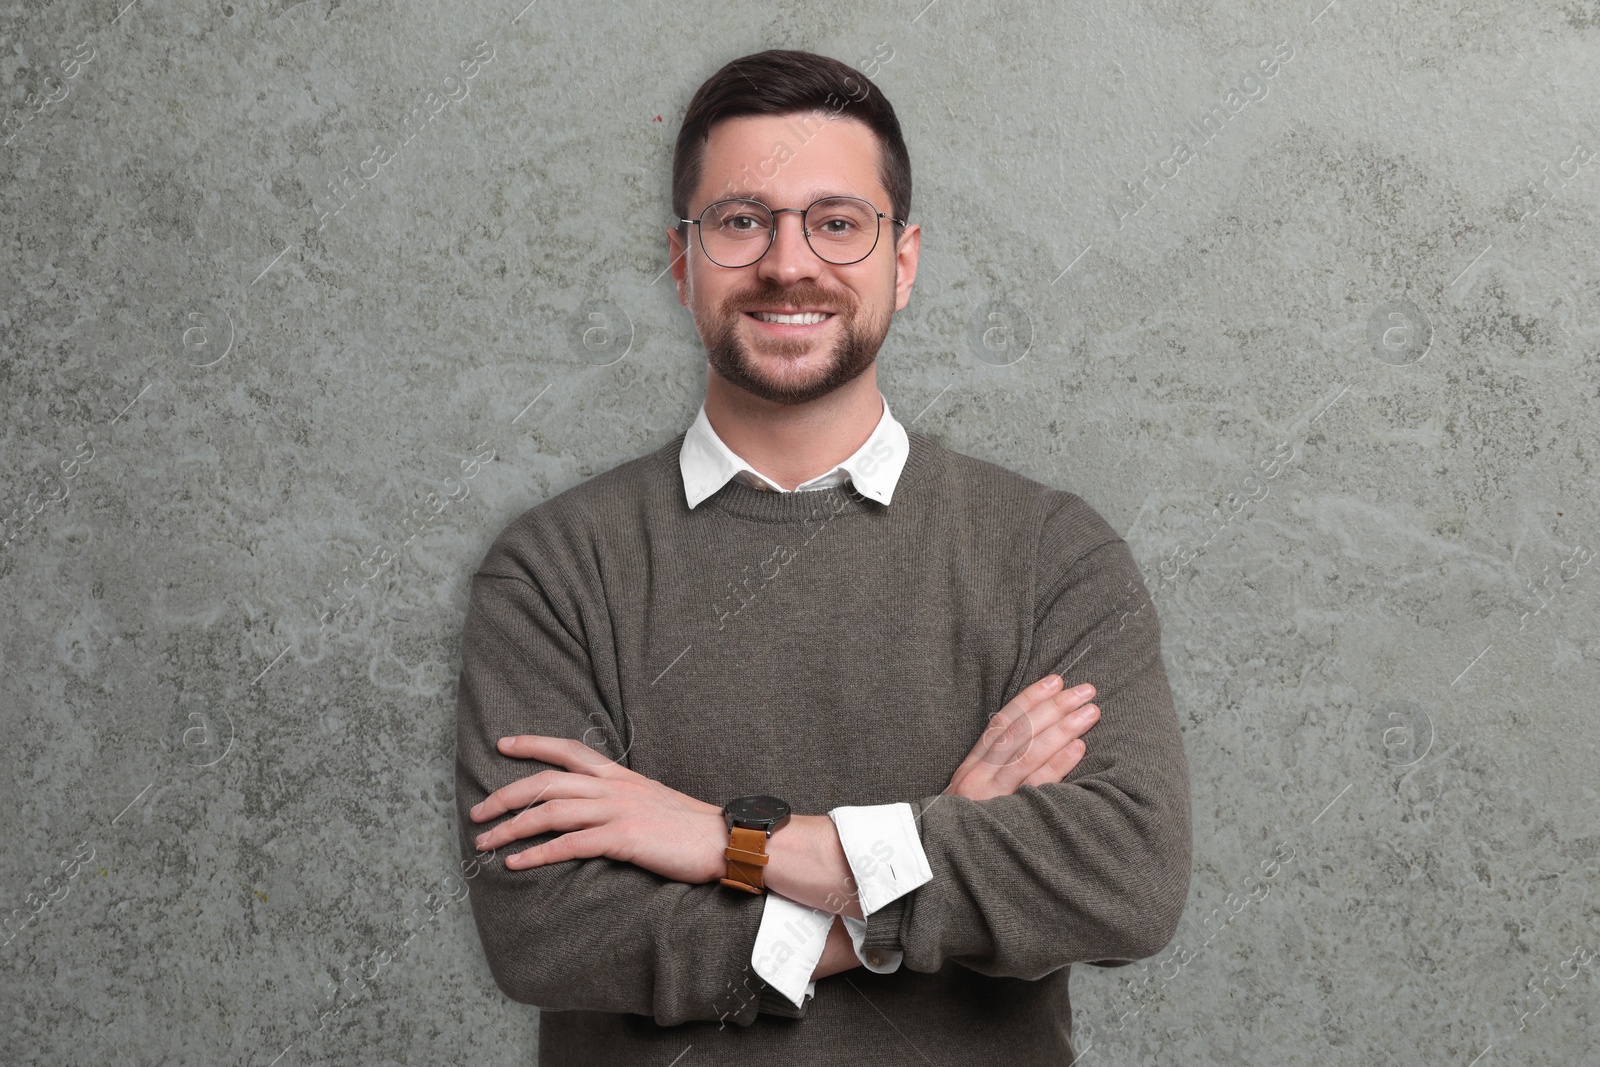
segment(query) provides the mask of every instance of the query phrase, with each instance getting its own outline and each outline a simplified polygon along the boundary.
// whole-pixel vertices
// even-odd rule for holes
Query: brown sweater
[[[686,507],[675,440],[527,510],[495,538],[472,582],[459,685],[456,796],[462,857],[476,857],[469,809],[495,789],[550,765],[500,755],[496,739],[519,732],[574,737],[669,787],[716,804],[745,793],[773,793],[808,815],[840,806],[911,802],[934,879],[869,916],[866,946],[904,952],[903,967],[889,975],[857,968],[819,980],[803,1011],[766,985],[749,964],[764,899],[711,883],[688,885],[606,857],[510,871],[494,857],[469,882],[472,911],[493,977],[509,998],[540,1007],[540,1067],[675,1062],[703,1065],[1007,1063],[1057,1067],[1071,1060],[1070,964],[1130,962],[1158,954],[1173,937],[1189,891],[1191,835],[1187,765],[1160,651],[1159,624],[1127,545],[1084,500],[909,433],[910,454],[890,508],[842,488],[802,494],[759,492],[734,479],[693,512]],[[1027,685],[1052,672],[1097,686],[1101,719],[1085,736],[1088,752],[1065,781],[982,801],[940,794],[995,712]],[[499,857],[556,836],[552,832],[500,849]]]

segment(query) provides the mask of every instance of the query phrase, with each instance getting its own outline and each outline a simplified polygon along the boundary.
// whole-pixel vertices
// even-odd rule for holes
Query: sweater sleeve
[[[912,804],[933,878],[868,917],[865,945],[902,953],[906,969],[934,973],[950,960],[983,974],[1036,980],[1076,961],[1113,966],[1158,954],[1174,936],[1188,896],[1192,845],[1187,761],[1160,650],[1160,629],[1153,606],[1126,543],[1087,505],[1070,493],[1053,492],[1042,521],[1034,572],[1034,628],[1018,690],[1053,672],[1061,674],[1068,688],[1087,682],[1096,685],[1100,720],[1085,733],[1086,754],[1063,782],[1021,786],[1010,795],[978,801],[950,794],[917,798]]]
[[[480,572],[474,576],[462,640],[457,710],[456,807],[461,855],[481,862],[468,884],[471,909],[491,973],[501,990],[513,1000],[550,1010],[582,1009],[649,1016],[662,1026],[707,1019],[749,1027],[759,1012],[801,1019],[806,1013],[760,979],[750,965],[764,900],[756,895],[729,892],[715,883],[687,885],[608,857],[558,862],[521,870],[504,867],[505,848],[485,855],[473,845],[477,835],[516,813],[482,823],[472,821],[469,810],[498,788],[553,766],[540,760],[506,757],[496,749],[500,736],[529,733],[577,738],[628,765],[619,719],[600,692],[571,606],[529,576]],[[514,851],[555,839],[556,831],[516,841]]]

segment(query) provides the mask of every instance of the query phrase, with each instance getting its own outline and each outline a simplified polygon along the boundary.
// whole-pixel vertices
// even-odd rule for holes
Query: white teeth
[[[754,312],[753,315],[762,321],[780,324],[817,324],[831,317],[830,313],[806,313],[790,315],[766,312]]]

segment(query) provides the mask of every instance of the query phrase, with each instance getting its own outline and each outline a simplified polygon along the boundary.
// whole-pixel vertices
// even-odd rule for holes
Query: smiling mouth
[[[815,333],[839,316],[833,312],[802,312],[792,315],[787,315],[780,312],[744,312],[744,317],[748,318],[763,333],[773,336],[791,336],[799,339],[809,333]]]
[[[783,313],[759,311],[748,311],[743,314],[767,327],[787,331],[795,331],[807,329],[825,324],[835,317],[837,313],[821,312]]]

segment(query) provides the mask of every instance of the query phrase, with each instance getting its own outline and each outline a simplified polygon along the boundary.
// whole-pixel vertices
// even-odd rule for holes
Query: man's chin
[[[770,402],[790,406],[810,402],[838,387],[830,383],[836,374],[837,353],[829,350],[791,355],[752,350],[744,345],[736,352],[727,352],[710,362],[713,368],[729,384]]]
[[[775,337],[756,328],[735,334],[733,347],[737,350],[737,361],[745,367],[756,371],[763,366],[778,366],[791,371],[801,365],[808,365],[817,372],[824,373],[844,357],[838,342],[833,337],[801,338]]]
[[[830,378],[832,367],[831,361],[803,369],[795,365],[804,360],[805,356],[759,356],[752,358],[747,354],[740,363],[740,373],[735,383],[765,398],[779,403],[794,404],[806,402],[821,394],[816,392],[819,386]],[[783,363],[786,371],[775,373],[771,366],[774,361]]]

